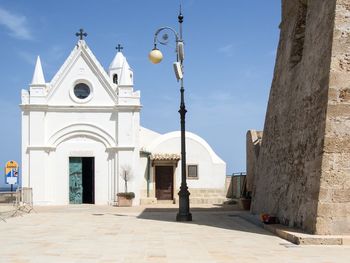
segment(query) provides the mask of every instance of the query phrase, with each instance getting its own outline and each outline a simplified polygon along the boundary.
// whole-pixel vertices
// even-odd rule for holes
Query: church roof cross
[[[83,37],[87,37],[88,34],[86,32],[85,33],[83,29],[80,29],[79,32],[78,31],[75,35],[78,37],[79,37],[80,40],[83,40]]]
[[[119,44],[118,45],[116,48],[118,51],[118,52],[122,52],[120,51],[124,48]]]

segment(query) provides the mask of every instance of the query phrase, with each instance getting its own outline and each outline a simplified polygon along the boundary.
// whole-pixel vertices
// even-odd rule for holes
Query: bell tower
[[[116,49],[117,49],[117,53],[114,58],[109,67],[108,73],[113,83],[119,86],[132,86],[133,84],[133,72],[128,63],[125,57],[121,51],[123,48],[119,43]]]

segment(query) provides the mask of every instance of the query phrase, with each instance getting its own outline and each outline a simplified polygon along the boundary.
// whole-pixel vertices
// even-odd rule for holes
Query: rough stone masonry
[[[267,213],[276,215],[284,224],[300,228],[309,233],[318,234],[350,234],[350,0],[282,0],[282,17],[280,38],[274,74],[265,121],[264,134],[256,167],[251,212],[256,213]]]

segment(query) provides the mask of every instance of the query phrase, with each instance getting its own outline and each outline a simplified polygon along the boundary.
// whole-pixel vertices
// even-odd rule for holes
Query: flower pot
[[[244,210],[250,210],[251,203],[251,199],[241,198],[240,201],[241,201],[241,205]]]
[[[117,197],[118,203],[117,205],[120,207],[131,207],[132,205],[132,203],[133,199],[129,199],[124,196],[119,196]]]

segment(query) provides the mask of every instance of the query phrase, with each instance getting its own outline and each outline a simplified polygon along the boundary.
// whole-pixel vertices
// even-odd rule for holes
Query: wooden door
[[[156,198],[159,200],[173,200],[173,166],[156,166],[155,169],[155,173],[156,173],[155,177],[156,185]]]

